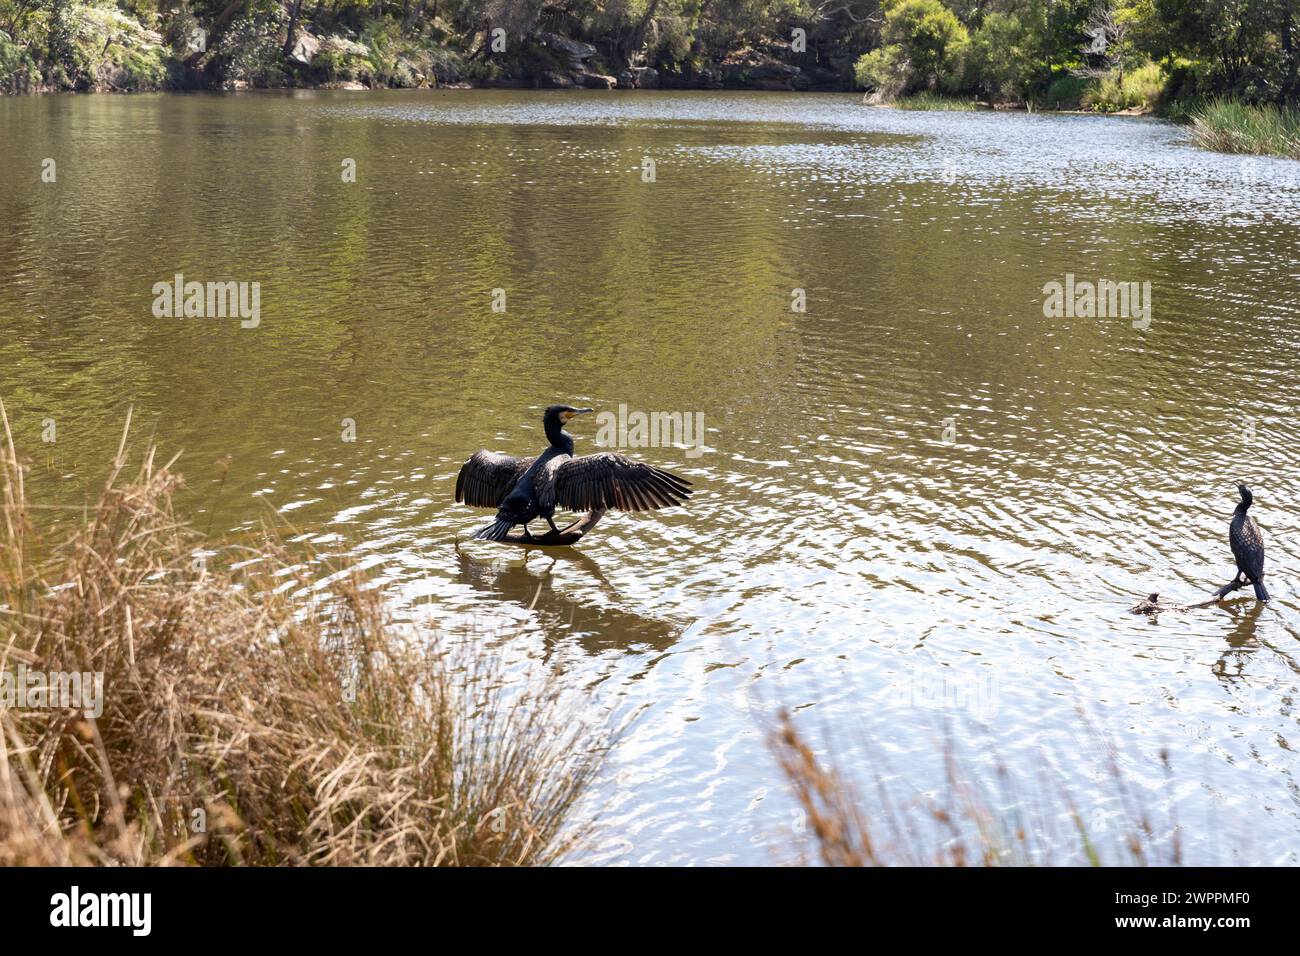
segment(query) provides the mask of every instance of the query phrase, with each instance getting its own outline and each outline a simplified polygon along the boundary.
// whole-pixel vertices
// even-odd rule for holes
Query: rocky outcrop
[[[847,90],[844,77],[852,73],[852,61],[850,60],[837,68],[834,64],[803,69],[800,82],[796,82],[796,89],[827,90]]]
[[[726,57],[721,66],[723,85],[732,88],[743,88],[765,90],[795,90],[800,84],[806,87],[807,81],[802,79],[800,68],[767,55],[750,50],[743,50]]]
[[[651,67],[643,66],[632,69],[634,86],[639,89],[654,89],[659,87],[660,83],[660,78],[659,71]]]
[[[567,76],[571,82],[567,86],[559,80],[563,74],[558,70],[545,70],[538,78],[538,85],[548,88],[566,88],[574,86],[590,89],[609,90],[619,86],[619,78],[600,72],[595,66],[599,52],[594,45],[551,33],[544,33],[539,36],[540,43],[550,51],[567,69]]]
[[[663,71],[659,77],[659,85],[666,89],[720,89],[723,85],[721,73],[706,67],[698,69],[690,69],[679,72],[670,70]]]
[[[571,89],[575,85],[573,79],[568,75],[559,71],[549,70],[543,72],[538,79],[538,87],[545,89]]]
[[[294,45],[288,56],[289,60],[304,65],[310,65],[312,60],[319,51],[321,46],[321,41],[317,38],[304,30],[299,30],[296,35]]]
[[[578,71],[585,71],[587,61],[596,56],[598,50],[591,44],[574,40],[552,33],[545,33],[540,36],[541,43],[569,60],[570,69]]]

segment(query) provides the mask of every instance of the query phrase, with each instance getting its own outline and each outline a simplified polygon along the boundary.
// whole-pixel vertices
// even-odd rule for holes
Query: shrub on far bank
[[[855,63],[855,77],[859,85],[874,91],[874,96],[881,101],[892,101],[904,93],[911,80],[910,66],[900,47],[891,46],[879,48],[861,56]]]
[[[955,91],[961,87],[965,58],[970,46],[970,38],[966,27],[938,0],[884,0],[885,20],[882,32],[882,46],[858,59],[855,65],[855,76],[859,84],[875,90],[881,99],[890,100],[905,93],[921,90]]]
[[[1157,64],[1147,63],[1140,67],[1124,72],[1122,76],[1117,70],[1103,76],[1085,91],[1082,101],[1083,107],[1102,112],[1115,112],[1138,109],[1145,111],[1153,111],[1162,98],[1165,84],[1165,75]]]
[[[63,0],[33,10],[25,21],[28,37],[42,37],[44,43],[21,46],[0,33],[0,69],[5,87],[15,92],[40,87],[86,91],[136,91],[162,88],[168,76],[168,53],[162,36],[114,7],[75,3]],[[43,53],[44,57],[38,65],[35,58]]]
[[[284,85],[286,75],[281,46],[287,19],[282,10],[275,13],[254,17],[242,17],[233,22],[220,39],[220,47],[212,53],[217,63],[216,70],[224,85],[244,84],[262,88]]]
[[[27,51],[15,43],[7,33],[0,31],[0,93],[17,93],[26,92],[40,83],[40,74],[35,62]]]
[[[986,15],[979,27],[973,34],[967,67],[969,84],[986,92],[993,102],[1020,103],[1024,101],[1026,92],[1034,83],[1037,64],[1029,49],[1033,39],[1016,16],[994,12]]]
[[[1042,107],[1051,110],[1075,110],[1082,107],[1084,97],[1090,85],[1087,79],[1069,74],[1064,74],[1053,79],[1046,89],[1041,100]]]

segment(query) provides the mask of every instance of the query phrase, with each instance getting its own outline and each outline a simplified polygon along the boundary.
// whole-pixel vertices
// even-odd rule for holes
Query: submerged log
[[[601,520],[605,512],[602,508],[589,513],[555,532],[549,531],[544,535],[528,537],[521,532],[512,532],[501,543],[530,547],[546,547],[567,546],[575,544]]]

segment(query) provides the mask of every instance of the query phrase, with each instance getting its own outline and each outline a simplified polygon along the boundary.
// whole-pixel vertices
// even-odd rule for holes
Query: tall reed
[[[1272,155],[1300,159],[1300,110],[1290,106],[1252,105],[1225,99],[1215,99],[1205,103],[1190,114],[1193,141],[1199,146],[1220,152],[1259,155]]]
[[[915,800],[901,800],[880,773],[870,786],[816,753],[789,713],[782,710],[768,734],[769,746],[794,795],[810,838],[809,843],[824,866],[921,866],[1144,865],[1180,865],[1184,860],[1177,826],[1164,835],[1122,774],[1108,747],[1103,766],[1111,785],[1114,809],[1105,829],[1116,831],[1105,837],[1062,787],[1047,790],[1036,803],[1023,792],[1015,793],[1009,772],[999,767],[993,779],[982,781],[964,767],[950,740],[942,751],[946,776],[941,786]],[[1167,755],[1161,755],[1164,771],[1171,773]]]

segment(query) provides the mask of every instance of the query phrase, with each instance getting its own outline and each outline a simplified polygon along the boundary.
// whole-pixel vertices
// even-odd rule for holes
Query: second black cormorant
[[[1219,590],[1219,598],[1243,585],[1243,581],[1252,585],[1257,600],[1265,602],[1270,599],[1264,584],[1264,545],[1262,535],[1255,520],[1247,513],[1253,502],[1253,496],[1246,484],[1242,483],[1238,485],[1240,499],[1230,523],[1229,543],[1236,562],[1237,574],[1231,582]]]

